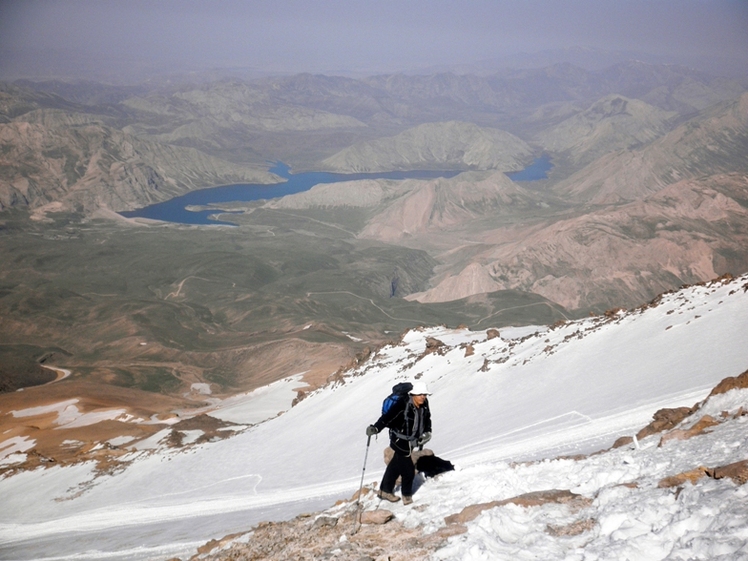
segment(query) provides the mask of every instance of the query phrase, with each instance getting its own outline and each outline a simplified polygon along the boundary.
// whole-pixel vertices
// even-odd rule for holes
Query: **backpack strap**
[[[416,413],[412,402],[409,397],[403,412],[406,430],[414,431],[413,423],[414,423]],[[418,440],[418,436],[414,434],[408,435],[394,429],[390,429],[390,435],[403,440],[408,441],[411,445]]]

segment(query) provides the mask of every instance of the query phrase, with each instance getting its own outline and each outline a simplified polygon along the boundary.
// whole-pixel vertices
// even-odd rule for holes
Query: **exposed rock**
[[[511,498],[503,500],[471,505],[467,506],[459,513],[445,517],[446,524],[464,524],[478,517],[483,511],[512,503],[524,507],[528,507],[541,506],[548,503],[565,504],[576,510],[591,505],[591,500],[567,490],[546,490],[527,493]]]
[[[313,528],[328,527],[332,527],[336,526],[338,522],[338,518],[330,516],[324,516],[324,515],[316,518],[313,524]]]
[[[709,415],[705,415],[698,422],[688,429],[674,429],[662,436],[659,445],[662,446],[669,441],[674,440],[685,440],[705,433],[708,428],[718,425],[720,422]]]
[[[455,523],[440,528],[435,534],[435,536],[445,539],[450,537],[463,534],[467,532],[467,527],[463,524],[459,524]]]
[[[361,514],[363,524],[358,524],[356,508],[350,505],[337,515],[324,514],[316,519],[333,518],[338,520],[337,524],[318,524],[310,519],[310,515],[301,515],[289,521],[260,523],[252,530],[247,539],[237,540],[232,544],[228,538],[213,541],[209,552],[207,544],[192,560],[196,561],[239,560],[251,560],[286,561],[290,559],[302,561],[313,561],[330,558],[346,561],[359,561],[363,559],[398,561],[426,560],[436,548],[445,542],[448,537],[457,533],[451,529],[424,536],[419,528],[410,529],[402,526],[390,511],[366,511]]]
[[[382,509],[370,511],[364,511],[361,516],[361,523],[364,524],[380,525],[385,524],[394,518],[394,514],[390,511]]]
[[[487,333],[487,340],[491,340],[495,338],[499,338],[500,337],[500,333],[498,329],[492,328],[487,330],[486,335]]]
[[[738,485],[742,485],[748,482],[748,459],[723,466],[712,468],[701,466],[695,469],[665,478],[659,482],[658,487],[678,487],[687,482],[695,484],[701,479],[706,476],[717,479],[729,478]]]
[[[648,425],[639,431],[636,436],[640,440],[648,436],[662,432],[673,428],[694,412],[694,408],[682,407],[672,409],[667,408],[656,411],[653,417],[653,421]]]
[[[546,528],[546,532],[552,536],[557,537],[561,537],[576,536],[593,529],[596,524],[596,520],[591,518],[584,519],[578,520],[566,525],[561,526],[557,525],[548,525]]]
[[[426,337],[426,352],[435,352],[440,348],[444,347],[444,343],[436,338],[430,337]]]
[[[694,484],[704,477],[708,475],[708,469],[702,466],[701,467],[664,478],[658,483],[658,487],[663,488],[678,487],[687,482]]]
[[[727,477],[733,480],[738,485],[744,485],[748,480],[748,460],[741,461],[708,470],[708,474],[715,479],[721,479]]]
[[[205,544],[201,546],[197,549],[198,554],[204,554],[208,553],[214,549],[224,547],[238,537],[242,535],[240,532],[235,534],[230,534],[220,539],[214,539],[209,541]]]
[[[446,516],[445,518],[445,523],[449,525],[454,524],[465,524],[477,518],[483,511],[491,509],[501,505],[501,501],[494,501],[486,503],[474,504],[463,508],[459,513]]]
[[[633,437],[629,436],[622,436],[617,439],[612,446],[612,448],[619,448],[633,443]]]
[[[745,372],[736,377],[728,377],[723,380],[713,388],[708,397],[725,393],[733,389],[743,389],[748,388],[748,369]]]
[[[592,500],[567,490],[558,490],[554,489],[527,493],[500,502],[503,504],[513,503],[519,506],[528,507],[541,506],[548,503],[565,504],[571,507],[575,510],[590,505]]]

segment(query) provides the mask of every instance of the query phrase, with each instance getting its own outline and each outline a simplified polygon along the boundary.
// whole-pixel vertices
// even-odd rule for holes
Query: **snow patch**
[[[205,395],[211,395],[212,393],[210,386],[210,384],[206,383],[193,383],[190,387],[191,391]]]
[[[25,453],[15,452],[6,455],[0,454],[0,467],[8,467],[25,462],[28,456]]]
[[[290,409],[299,389],[305,386],[302,381],[304,372],[278,381],[245,394],[230,397],[208,411],[211,416],[226,421],[242,424],[257,424],[272,418]]]
[[[4,441],[0,442],[0,460],[17,453],[22,453],[34,447],[37,441],[27,436],[15,436],[17,437],[12,437]]]
[[[34,407],[23,409],[19,411],[11,411],[12,415],[17,418],[43,415],[56,412],[60,416],[69,407],[79,402],[77,398],[68,400],[47,405]]]
[[[94,411],[87,413],[80,413],[76,406],[68,406],[59,417],[57,421],[58,425],[57,429],[63,429],[87,426],[95,424],[107,420],[116,420],[122,422],[132,422],[138,419],[130,414],[124,409],[111,409]]]
[[[107,443],[113,446],[121,446],[133,441],[135,437],[124,435],[126,436],[121,436],[113,438],[107,441]]]

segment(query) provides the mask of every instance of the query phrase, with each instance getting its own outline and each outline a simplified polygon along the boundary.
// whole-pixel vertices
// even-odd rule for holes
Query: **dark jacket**
[[[417,441],[424,433],[431,432],[431,416],[427,399],[419,409],[415,407],[410,396],[405,400],[397,402],[373,424],[381,432],[385,427],[390,427],[390,447],[397,452],[408,455],[417,445]]]

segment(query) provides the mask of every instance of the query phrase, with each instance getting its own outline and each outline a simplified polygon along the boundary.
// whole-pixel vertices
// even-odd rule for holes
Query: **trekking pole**
[[[362,473],[360,486],[357,497],[356,506],[356,513],[354,521],[353,535],[357,532],[356,526],[358,523],[360,527],[360,516],[361,496],[363,485],[364,477],[370,444],[371,439],[371,435],[368,435],[365,455]]]

